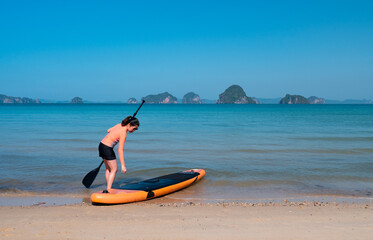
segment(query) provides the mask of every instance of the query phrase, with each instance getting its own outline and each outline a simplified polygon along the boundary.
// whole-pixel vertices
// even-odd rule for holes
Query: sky
[[[283,97],[288,93],[339,100],[350,99],[373,99],[373,1],[233,1],[206,1],[202,0],[174,1],[36,1],[0,1],[0,94],[54,100],[70,100],[77,95],[88,101],[127,101],[131,96],[139,99],[150,94],[158,94],[166,91],[179,98],[192,91],[200,95],[201,99],[216,99],[225,89],[234,84],[240,85],[249,97],[272,98]]]

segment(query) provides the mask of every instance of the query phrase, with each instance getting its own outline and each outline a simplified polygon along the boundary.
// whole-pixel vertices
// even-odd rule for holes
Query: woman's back
[[[108,128],[108,133],[101,142],[107,146],[112,147],[113,147],[119,142],[120,134],[123,129],[123,126],[120,124],[118,124],[113,127],[109,129]]]

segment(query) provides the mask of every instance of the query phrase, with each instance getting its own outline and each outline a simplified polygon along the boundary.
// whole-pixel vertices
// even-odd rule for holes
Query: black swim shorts
[[[112,160],[116,159],[116,156],[114,151],[113,148],[109,147],[104,144],[100,142],[99,147],[98,145],[99,155],[100,157],[107,160]]]

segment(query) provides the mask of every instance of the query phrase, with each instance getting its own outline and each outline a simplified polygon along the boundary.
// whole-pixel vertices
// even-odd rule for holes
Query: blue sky
[[[248,96],[263,98],[281,97],[288,93],[309,96],[314,95],[330,99],[373,99],[373,1],[167,1],[15,1],[0,2],[0,94],[46,99],[69,100],[76,96],[92,101],[125,101],[132,96],[138,98],[167,91],[179,98],[191,90],[207,99],[217,99],[219,94],[232,84],[240,84]]]

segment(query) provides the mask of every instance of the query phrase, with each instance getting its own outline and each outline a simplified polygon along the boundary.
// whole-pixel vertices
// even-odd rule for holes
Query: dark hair
[[[127,126],[125,125],[130,124],[132,126],[140,126],[140,122],[139,121],[136,117],[129,116],[127,117],[124,119],[123,118],[121,125],[123,126]]]

